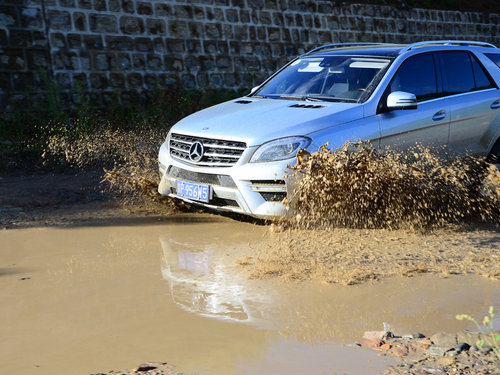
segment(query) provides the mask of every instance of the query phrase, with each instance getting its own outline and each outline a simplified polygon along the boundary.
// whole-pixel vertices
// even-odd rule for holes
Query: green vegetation
[[[27,101],[31,108],[27,111],[0,112],[0,172],[19,168],[42,167],[43,155],[50,143],[57,139],[64,139],[66,145],[97,134],[115,132],[139,133],[149,128],[165,135],[170,127],[182,118],[200,109],[244,95],[248,90],[237,91],[224,89],[199,91],[186,89],[179,84],[175,84],[167,89],[141,93],[128,93],[128,103],[119,100],[120,93],[116,92],[109,95],[107,106],[98,105],[93,95],[78,89],[69,93],[65,92],[45,75],[41,72],[42,91],[36,94],[29,94]]]
[[[485,337],[478,340],[476,344],[478,348],[487,348],[492,349],[498,358],[500,365],[500,333],[495,331],[493,326],[493,322],[495,315],[494,307],[490,306],[488,313],[484,316],[481,325],[477,320],[471,316],[467,314],[460,314],[456,316],[456,320],[467,320],[473,322],[480,332],[484,334]]]

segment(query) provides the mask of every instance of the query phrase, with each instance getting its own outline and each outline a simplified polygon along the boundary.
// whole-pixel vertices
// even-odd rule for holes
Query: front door
[[[439,150],[448,144],[450,119],[449,112],[449,102],[447,98],[439,97],[438,80],[434,55],[426,53],[411,57],[402,64],[389,85],[382,99],[385,101],[390,92],[401,91],[412,93],[416,95],[418,103],[418,109],[382,111],[378,114],[381,130],[380,146],[404,150],[419,145]]]

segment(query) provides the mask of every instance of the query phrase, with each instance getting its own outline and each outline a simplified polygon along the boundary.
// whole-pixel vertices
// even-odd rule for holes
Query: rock
[[[430,344],[425,343],[421,343],[419,346],[420,349],[424,350],[428,350],[431,346]]]
[[[492,350],[491,348],[487,347],[482,347],[480,348],[479,349],[480,353],[484,355],[485,355],[489,354]]]
[[[387,331],[367,331],[363,333],[363,338],[367,340],[379,339],[380,340],[384,339],[386,337],[393,337],[387,335],[390,334],[392,335],[393,334]]]
[[[444,373],[444,371],[440,369],[434,368],[423,368],[423,371],[427,373]]]
[[[387,351],[393,347],[390,344],[386,343],[385,343],[381,345],[380,348],[382,350]]]
[[[456,350],[457,354],[461,353],[462,351],[466,351],[470,349],[471,347],[472,346],[465,342],[462,342],[458,344],[457,345],[455,348],[455,352]]]
[[[409,350],[406,346],[402,345],[395,345],[390,351],[390,353],[396,356],[401,357],[407,356],[409,352]]]
[[[443,357],[438,359],[438,363],[443,366],[453,366],[451,365],[455,364],[455,359],[450,357]]]
[[[378,339],[372,339],[370,340],[364,340],[360,342],[361,345],[365,347],[368,347],[374,349],[378,349],[384,343],[382,340]]]
[[[132,371],[137,372],[144,372],[156,369],[158,367],[151,365],[153,364],[147,363],[143,363],[145,364],[142,364],[133,369],[132,370]]]
[[[433,356],[443,356],[449,351],[454,349],[447,347],[436,346],[432,346],[427,350],[427,354]]]
[[[457,344],[457,340],[456,335],[442,332],[434,335],[430,337],[431,341],[437,346],[442,347],[455,347]]]

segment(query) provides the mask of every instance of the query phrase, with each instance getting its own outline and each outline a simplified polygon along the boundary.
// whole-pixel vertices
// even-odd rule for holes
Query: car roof
[[[370,48],[342,48],[333,50],[329,50],[321,51],[314,53],[305,55],[309,56],[313,55],[316,56],[321,56],[344,55],[350,55],[361,56],[365,55],[369,56],[392,57],[396,57],[399,53],[405,46],[398,46],[400,47]]]
[[[462,48],[476,48],[487,49],[493,52],[499,51],[495,45],[488,43],[476,41],[442,40],[425,41],[408,44],[363,43],[339,43],[320,46],[304,54],[303,56],[322,56],[339,55],[372,56],[395,57],[399,55],[413,50],[416,48],[426,47],[432,50],[440,50],[452,48],[458,46]]]

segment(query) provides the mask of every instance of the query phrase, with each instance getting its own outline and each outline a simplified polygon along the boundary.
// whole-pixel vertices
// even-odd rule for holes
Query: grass
[[[500,333],[494,329],[493,322],[495,318],[496,313],[493,306],[490,306],[487,314],[483,318],[482,323],[478,322],[475,318],[470,315],[466,314],[462,314],[456,315],[456,320],[465,320],[473,322],[477,328],[479,332],[483,333],[485,337],[478,340],[476,344],[478,348],[488,348],[492,350],[497,357],[497,361],[500,366]]]

